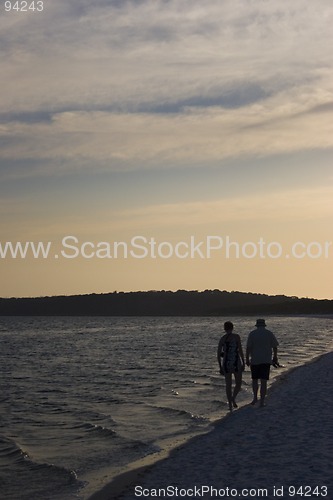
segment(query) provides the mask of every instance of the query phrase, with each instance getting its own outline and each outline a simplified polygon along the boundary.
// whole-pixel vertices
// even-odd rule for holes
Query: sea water
[[[128,464],[159,450],[165,441],[206,431],[214,421],[227,414],[224,380],[219,373],[216,356],[218,341],[223,332],[223,322],[229,318],[235,323],[235,332],[240,334],[244,350],[248,333],[254,328],[254,318],[132,317],[1,317],[0,325],[0,500],[58,500],[85,499],[94,487],[94,475],[104,468],[108,469],[108,479],[125,469]],[[280,343],[279,360],[286,368],[272,369],[270,384],[283,372],[332,349],[333,321],[325,318],[271,317],[267,319],[268,327],[274,331]],[[243,375],[243,387],[238,399],[240,406],[251,401],[251,384],[249,369]]]

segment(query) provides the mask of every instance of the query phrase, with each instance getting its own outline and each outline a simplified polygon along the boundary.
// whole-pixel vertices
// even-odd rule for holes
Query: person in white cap
[[[274,334],[270,330],[266,329],[266,323],[264,319],[257,319],[256,324],[257,328],[249,333],[246,351],[246,364],[251,367],[253,398],[252,405],[256,404],[258,400],[259,381],[260,379],[260,406],[265,406],[265,399],[267,391],[267,382],[269,379],[270,369],[271,363],[278,364],[277,352],[278,342]]]

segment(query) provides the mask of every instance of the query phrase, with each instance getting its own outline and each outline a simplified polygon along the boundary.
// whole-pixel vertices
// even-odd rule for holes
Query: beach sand
[[[171,452],[168,457],[152,465],[142,462],[142,466],[118,476],[100,491],[91,496],[89,500],[110,500],[118,498],[129,500],[137,498],[243,498],[333,498],[333,427],[332,423],[333,365],[333,352],[283,374],[269,390],[266,407],[246,405],[216,423],[212,431],[196,437]],[[288,487],[297,487],[298,494],[293,495],[294,490]]]

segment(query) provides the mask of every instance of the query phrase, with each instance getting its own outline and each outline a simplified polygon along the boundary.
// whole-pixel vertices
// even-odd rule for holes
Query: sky
[[[333,5],[331,0],[189,0],[44,0],[42,11],[7,11],[1,6],[0,26],[1,82],[0,103],[0,297],[13,297],[78,294],[144,290],[211,289],[333,299],[333,167],[333,30]],[[48,255],[34,255],[32,245],[48,245]],[[19,243],[26,253],[10,252]]]

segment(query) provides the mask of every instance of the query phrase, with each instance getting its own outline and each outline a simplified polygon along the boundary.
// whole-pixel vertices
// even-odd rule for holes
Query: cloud
[[[277,155],[298,151],[333,147],[333,123],[330,113],[312,113],[316,102],[321,102],[321,93],[316,97],[307,94],[307,88],[302,93],[288,100],[284,93],[244,107],[227,109],[217,106],[188,108],[182,113],[132,113],[76,112],[54,113],[51,119],[44,119],[39,122],[21,121],[12,121],[3,126],[0,135],[3,163],[12,165],[11,175],[15,175],[14,162],[35,162],[34,174],[92,170],[113,171],[202,165],[217,166],[226,159]],[[26,174],[32,173],[27,164]],[[24,175],[21,168],[16,171]]]
[[[15,199],[0,203],[0,209],[5,216],[0,225],[4,238],[11,238],[15,241],[23,238],[27,239],[60,241],[65,235],[71,235],[91,241],[107,241],[113,238],[130,238],[135,235],[155,236],[159,238],[168,236],[173,237],[191,234],[222,234],[227,230],[240,237],[249,232],[254,232],[253,237],[260,231],[273,234],[279,237],[315,238],[319,233],[331,240],[331,233],[328,225],[320,222],[330,220],[333,215],[333,207],[331,202],[333,195],[333,184],[325,187],[284,189],[274,192],[251,193],[229,199],[217,199],[209,201],[201,201],[166,203],[159,203],[142,207],[122,209],[108,209],[105,205],[103,210],[94,207],[90,210],[83,209],[80,213],[74,211],[68,212],[65,218],[56,213],[43,213],[34,206],[35,216],[26,220],[27,204],[26,200]],[[9,224],[7,220],[13,220],[16,224]]]
[[[27,160],[26,175],[32,172],[29,163],[37,162],[33,172],[54,172],[93,168],[110,170],[186,165],[205,162],[214,165],[226,158],[250,155],[267,155],[304,149],[332,147],[332,128],[330,116],[332,99],[331,55],[333,7],[331,1],[309,2],[305,0],[275,1],[208,0],[204,4],[198,0],[87,1],[76,0],[69,3],[61,0],[55,4],[47,4],[41,15],[18,16],[13,13],[0,19],[3,82],[0,98],[0,140],[3,146],[2,157],[8,164]]]
[[[148,101],[147,95],[154,104],[180,102],[197,98],[215,99],[216,88],[227,88],[239,83],[253,95],[253,86],[258,85],[264,93],[278,91],[286,85],[292,86],[301,79],[312,77],[314,69],[330,63],[330,53],[332,4],[321,0],[321,10],[317,4],[303,0],[255,2],[209,0],[203,4],[196,0],[175,0],[171,1],[151,0],[138,2],[60,2],[46,8],[41,17],[11,16],[7,28],[3,26],[3,53],[6,58],[3,73],[9,75],[4,80],[1,107],[5,111],[32,110],[74,110],[105,106],[121,106],[127,111]]]
[[[269,222],[273,227],[276,222],[286,221],[290,220],[299,222],[304,221],[311,223],[321,217],[333,217],[333,207],[331,201],[333,197],[333,186],[286,190],[273,193],[263,193],[259,196],[255,195],[244,196],[230,200],[221,199],[208,202],[197,202],[166,204],[157,205],[134,210],[126,210],[116,213],[114,225],[121,229],[139,227],[143,230],[147,230],[151,228],[191,228],[204,229],[207,225],[221,227],[221,224],[253,221],[257,223],[263,221]]]

